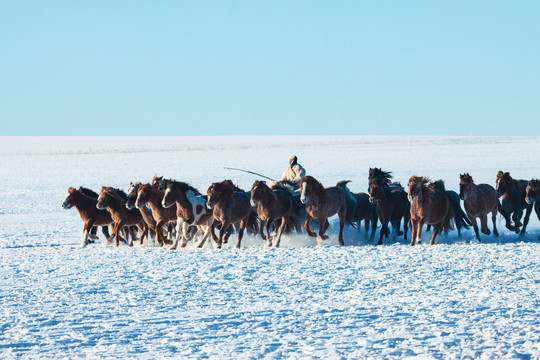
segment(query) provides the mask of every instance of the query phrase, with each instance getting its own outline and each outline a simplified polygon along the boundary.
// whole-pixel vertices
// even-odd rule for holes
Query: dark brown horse
[[[127,195],[120,190],[110,187],[103,186],[101,189],[96,206],[99,210],[109,210],[109,211],[114,222],[113,229],[113,234],[115,238],[115,243],[117,247],[120,241],[127,243],[127,241],[121,237],[120,232],[125,226],[137,226],[142,233],[147,233],[147,226],[143,219],[140,211],[136,209],[130,210],[126,208]],[[129,242],[129,246],[133,246],[133,233]]]
[[[319,235],[318,239],[325,240],[329,237],[325,234],[329,226],[328,218],[337,214],[339,218],[340,228],[338,241],[340,245],[344,245],[343,236],[343,230],[346,219],[346,201],[344,191],[338,187],[324,188],[321,183],[311,176],[303,176],[300,183],[301,195],[300,199],[302,203],[306,205],[306,220],[304,227],[310,237],[318,237],[315,233],[311,231],[310,226],[311,220],[314,219],[319,222]]]
[[[147,204],[149,205],[152,211],[152,216],[156,222],[155,233],[156,231],[156,236],[159,246],[163,246],[163,244],[171,244],[173,242],[164,237],[162,230],[163,226],[167,225],[170,221],[174,221],[177,219],[176,212],[176,205],[173,205],[169,208],[164,208],[161,203],[164,194],[164,190],[159,190],[148,184],[144,184],[139,187],[135,204],[136,208],[140,209]]]
[[[506,223],[506,227],[510,230],[520,234],[520,228],[522,225],[521,234],[525,234],[526,228],[534,205],[529,204],[525,201],[526,191],[528,180],[517,180],[512,178],[508,172],[499,171],[497,175],[496,184],[496,188],[497,194],[502,196],[501,204],[502,208],[501,214],[504,216]],[[524,221],[521,224],[521,219],[523,215],[523,210],[526,210]],[[512,225],[510,219],[514,220],[514,225]]]
[[[496,225],[496,219],[499,203],[497,194],[494,188],[487,184],[480,184],[476,185],[470,175],[467,173],[465,174],[460,174],[460,198],[464,201],[464,205],[467,215],[473,226],[478,241],[482,241],[480,239],[478,226],[476,222],[476,218],[480,218],[481,228],[482,233],[489,235],[491,233],[487,225],[487,214],[492,213],[493,232],[496,237],[499,236]]]
[[[380,236],[377,244],[381,246],[383,235],[389,237],[390,233],[388,224],[391,222],[394,228],[394,233],[401,235],[399,231],[401,220],[403,219],[404,234],[404,239],[407,239],[408,228],[410,213],[409,209],[410,205],[407,197],[407,193],[399,186],[390,186],[392,177],[390,172],[383,171],[379,168],[370,168],[369,175],[370,202],[376,206],[376,214],[382,225],[380,232]],[[375,230],[373,227],[372,232],[372,237]]]
[[[526,196],[525,200],[527,204],[532,205],[534,204],[534,208],[538,218],[540,221],[540,180],[538,179],[534,179],[529,181],[526,189]],[[540,240],[540,236],[539,239],[537,240]]]
[[[282,188],[275,187],[271,190],[264,181],[255,181],[251,190],[251,206],[257,207],[257,214],[260,222],[259,227],[259,233],[263,240],[268,241],[268,246],[272,246],[279,247],[281,237],[292,210],[292,197],[289,191]],[[274,231],[278,233],[276,238],[271,236],[271,227],[273,223]],[[266,229],[266,235],[263,233]]]
[[[232,224],[240,223],[239,235],[238,236],[237,248],[241,247],[241,242],[245,228],[252,212],[250,205],[250,199],[246,192],[240,191],[229,179],[224,181],[211,184],[207,191],[207,207],[213,210],[213,214],[214,218],[210,227],[210,233],[218,248],[221,248],[222,244],[233,231]],[[214,228],[220,224],[221,226],[219,234],[219,239],[215,234]]]
[[[352,193],[347,186],[348,180],[339,182],[336,186],[340,188],[345,192],[347,209],[346,214],[346,223],[355,224],[359,230],[361,221],[364,221],[364,226],[366,233],[369,229],[370,223],[371,222],[373,227],[376,227],[377,220],[374,205],[370,203],[368,194],[364,193]]]
[[[209,226],[211,224],[213,212],[205,206],[207,199],[196,189],[187,183],[173,180],[166,180],[166,188],[162,202],[163,207],[168,208],[175,204],[177,209],[177,234],[175,242],[171,249],[176,249],[178,245],[180,237],[184,238],[180,246],[185,247],[190,238],[189,231],[190,226],[196,226],[203,237],[197,247],[202,247],[207,239],[210,235]]]
[[[97,200],[97,199],[99,195],[97,193],[90,189],[80,186],[78,190],[85,195],[89,197]],[[98,239],[97,232],[98,228],[99,227],[95,226],[91,229],[89,236],[89,240],[88,238],[89,243],[93,243],[94,241]],[[110,239],[109,228],[109,226],[102,226],[102,232],[106,239]]]
[[[450,190],[446,190],[446,188],[443,180],[437,180],[430,183],[431,186],[436,190],[444,191],[448,197],[450,208],[452,209],[454,216],[454,223],[455,223],[459,239],[462,235],[462,228],[466,229],[470,229],[472,224],[463,210],[462,211],[460,198],[458,193],[454,191]],[[428,223],[427,230],[429,231],[431,226]],[[449,232],[445,230],[446,233]]]
[[[64,201],[61,206],[65,209],[69,209],[75,207],[78,211],[81,218],[84,222],[84,226],[83,231],[84,235],[83,246],[89,245],[88,244],[89,233],[93,226],[106,226],[113,223],[113,221],[109,212],[105,210],[99,210],[96,206],[98,200],[85,195],[77,189],[70,187]]]
[[[411,245],[421,242],[423,224],[429,224],[433,226],[433,230],[430,245],[433,245],[437,234],[443,229],[447,231],[451,229],[451,220],[453,216],[453,212],[449,205],[448,197],[444,191],[436,190],[429,183],[431,179],[412,175],[408,182],[408,198],[411,204],[410,208],[412,232]]]

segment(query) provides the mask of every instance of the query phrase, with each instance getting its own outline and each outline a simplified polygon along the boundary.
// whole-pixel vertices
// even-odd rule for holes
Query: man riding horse
[[[297,156],[291,155],[289,158],[289,166],[286,167],[281,177],[280,182],[286,182],[297,187],[298,188],[300,182],[302,178],[306,175],[306,171],[297,161]]]

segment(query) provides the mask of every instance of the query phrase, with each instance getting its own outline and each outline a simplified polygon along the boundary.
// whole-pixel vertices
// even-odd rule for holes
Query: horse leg
[[[93,226],[90,231],[89,238],[89,242],[91,243],[96,242],[94,241],[98,239],[97,232],[98,228],[97,226]]]
[[[184,221],[183,219],[179,218],[178,217],[176,225],[177,229],[176,230],[176,234],[174,242],[170,250],[176,250],[180,239],[179,239],[182,235],[182,231],[181,229],[183,225]]]
[[[434,245],[434,241],[436,237],[440,230],[440,225],[434,225],[433,230],[432,237],[430,243],[430,245]]]
[[[312,218],[308,213],[306,216],[306,220],[304,226],[305,230],[306,229],[308,236],[312,237],[316,237],[317,235],[310,229],[310,225]]]
[[[411,225],[411,230],[412,234],[411,237],[411,241],[410,245],[413,246],[415,245],[415,243],[417,232],[418,221],[414,220],[411,219],[412,227]]]
[[[89,231],[92,229],[93,225],[93,221],[86,222],[83,228],[83,242],[82,246],[84,247],[88,245]]]
[[[327,226],[326,227],[328,220],[329,219],[325,218],[319,221],[319,238],[322,240],[327,240],[328,238],[328,237],[325,233]]]
[[[420,244],[422,240],[422,230],[424,223],[425,220],[424,219],[420,219],[417,224],[417,225],[416,244]]]
[[[156,224],[156,236],[159,246],[161,247],[163,246],[165,241],[163,231],[163,227],[166,223],[168,221],[164,220],[162,220]]]
[[[472,225],[475,233],[475,235],[478,241],[481,242],[481,240],[479,234],[479,229],[477,224],[476,219],[475,217],[469,214],[467,214],[468,217],[471,222]]]
[[[278,234],[277,239],[274,245],[275,247],[279,247],[280,245],[280,240],[287,223],[288,219],[288,217],[283,217],[281,223]]]
[[[339,215],[340,225],[340,229],[338,239],[339,245],[343,246],[344,244],[343,233],[345,222],[345,213],[343,213],[340,217]],[[328,224],[328,219],[327,222]]]
[[[267,219],[266,223],[265,224],[265,229],[267,236],[268,248],[272,246],[273,239],[271,235],[270,227],[271,227],[273,223],[272,219]]]
[[[378,241],[377,245],[382,245],[384,236],[388,230],[388,222],[384,222],[381,227],[379,240]]]
[[[498,237],[499,235],[496,225],[497,209],[496,207],[492,212],[492,217],[493,229],[493,233],[495,237]]]
[[[223,238],[225,234],[229,228],[231,226],[229,221],[227,220],[225,220],[222,224],[219,234],[218,244],[218,248],[221,248],[223,242]]]
[[[487,225],[487,214],[483,214],[480,216],[481,228],[481,232],[487,235],[488,235],[492,234]]]
[[[218,238],[215,233],[215,228],[219,221],[217,219],[213,219],[212,223],[210,225],[210,234],[212,238],[217,245],[218,242]]]
[[[263,240],[264,241],[266,241],[266,234],[265,236],[264,231],[267,221],[269,220],[263,220],[265,221],[261,221],[260,225],[258,230],[259,234]]]
[[[225,236],[223,240],[223,243],[227,244],[228,242],[229,237],[232,235],[235,229],[236,228],[232,225],[230,225],[227,231],[226,230]]]
[[[149,228],[148,224],[144,223],[143,225],[144,225],[142,233],[140,239],[139,237],[140,245],[143,245],[143,240],[146,238],[148,238],[149,232]]]
[[[238,237],[238,241],[236,245],[236,248],[240,248],[241,246],[241,242],[243,235],[245,229],[247,224],[248,218],[245,218],[245,219],[241,221],[239,233]]]
[[[511,220],[510,213],[509,215],[499,202],[499,206],[498,204],[499,209],[498,209],[501,214],[504,218],[506,223],[505,225],[507,229],[511,231],[515,231],[515,227],[511,224]]]
[[[529,222],[529,219],[533,209],[533,205],[535,204],[531,204],[526,207],[525,219],[524,217],[523,227],[521,230],[520,234],[523,235],[525,234],[526,228]]]
[[[124,226],[125,222],[123,221],[118,222],[120,223],[115,224],[115,245],[118,246],[119,246],[119,241],[121,241],[127,244],[127,240],[121,237],[120,232],[122,230],[127,233],[129,229],[125,229]],[[129,236],[125,235],[127,239],[127,237]]]

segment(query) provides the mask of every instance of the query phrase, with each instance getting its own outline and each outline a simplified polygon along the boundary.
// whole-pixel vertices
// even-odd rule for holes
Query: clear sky
[[[0,135],[264,135],[269,134],[430,135],[540,135],[540,1],[210,1],[44,1],[0,0]]]

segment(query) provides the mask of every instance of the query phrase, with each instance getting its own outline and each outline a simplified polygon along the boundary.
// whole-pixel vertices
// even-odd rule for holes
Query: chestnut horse
[[[126,206],[127,195],[120,190],[110,187],[103,186],[101,189],[96,206],[99,210],[107,210],[109,211],[114,222],[113,229],[113,234],[115,238],[115,243],[118,247],[119,241],[128,242],[120,236],[119,232],[126,226],[137,226],[142,233],[147,233],[147,226],[143,219],[140,211],[136,209],[128,210]],[[133,246],[133,232],[128,246]]]
[[[138,210],[147,226],[141,235],[139,240],[142,246],[144,239],[150,236],[155,237],[155,232],[156,222],[153,217],[151,208],[147,206],[143,206]],[[136,182],[134,183],[130,183],[127,194],[128,197],[125,205],[128,210],[136,209],[135,204],[137,198],[139,186],[143,186],[141,182]]]
[[[480,184],[476,185],[470,175],[468,173],[464,174],[460,174],[460,191],[459,196],[464,202],[464,206],[468,217],[471,222],[475,232],[476,238],[480,241],[478,226],[476,222],[476,218],[480,218],[481,228],[482,233],[489,235],[491,233],[487,225],[487,214],[491,212],[492,216],[493,230],[494,235],[497,237],[499,236],[496,225],[496,218],[498,209],[500,205],[498,199],[497,193],[493,187],[487,184]]]
[[[203,238],[197,247],[202,247],[210,235],[209,226],[212,220],[213,212],[206,207],[205,204],[207,199],[196,189],[187,183],[173,180],[166,180],[166,188],[162,202],[163,208],[168,208],[175,204],[177,209],[177,232],[175,242],[171,249],[176,249],[178,245],[179,239],[182,235],[183,239],[181,246],[185,247],[189,238],[189,226],[196,226],[203,235]]]
[[[80,186],[78,190],[85,195],[92,198],[97,199],[99,195],[97,193],[90,189]],[[96,240],[98,239],[97,232],[98,228],[99,227],[95,226],[91,229],[89,236],[89,242],[92,243]],[[109,232],[109,226],[102,226],[102,232],[106,239],[110,239],[111,238]]]
[[[352,193],[347,186],[350,181],[348,180],[339,182],[336,186],[340,188],[345,192],[347,209],[346,214],[346,222],[350,224],[356,224],[356,227],[359,229],[361,221],[364,221],[364,226],[366,233],[369,229],[370,222],[372,223],[372,227],[376,227],[377,220],[374,205],[370,203],[368,194],[364,193]]]
[[[292,211],[292,197],[289,191],[279,185],[275,185],[272,189],[268,187],[264,181],[255,181],[251,190],[251,197],[250,202],[252,207],[257,207],[257,214],[260,222],[259,227],[259,233],[263,240],[268,241],[268,247],[272,246],[279,247],[281,237]],[[271,239],[270,227],[274,224],[274,231],[279,233],[277,235],[277,241],[275,236]],[[277,220],[281,218],[281,223]],[[263,233],[266,229],[266,235]]]
[[[84,226],[83,231],[84,235],[83,246],[89,245],[88,244],[89,233],[93,226],[106,226],[114,222],[113,221],[109,212],[105,210],[99,210],[96,206],[98,200],[85,195],[80,191],[72,187],[70,187],[64,201],[61,206],[65,209],[69,209],[75,207],[78,211],[81,218],[84,222]]]
[[[177,219],[176,212],[176,203],[169,208],[164,208],[161,203],[164,194],[164,190],[159,190],[149,184],[142,184],[137,191],[137,198],[135,204],[136,208],[140,209],[147,204],[149,205],[152,211],[152,215],[156,223],[155,230],[157,239],[159,246],[163,246],[164,243],[168,244],[172,244],[172,241],[164,237],[162,230],[163,226],[167,224],[171,221],[175,221]]]
[[[410,205],[406,193],[399,184],[390,184],[392,178],[391,173],[384,171],[379,168],[370,168],[369,175],[370,202],[376,206],[376,214],[382,225],[380,232],[380,236],[377,244],[381,246],[383,236],[389,237],[389,228],[388,224],[392,223],[394,230],[394,234],[403,234],[399,231],[401,220],[403,219],[404,234],[404,239],[407,239],[408,228],[410,213]],[[375,226],[372,230],[372,238],[375,230]]]
[[[437,234],[443,229],[448,232],[451,227],[451,220],[453,216],[453,212],[449,205],[448,197],[444,191],[436,190],[429,183],[431,179],[412,175],[408,182],[408,198],[410,202],[411,225],[412,229],[411,246],[421,242],[423,224],[428,224],[433,225],[433,230],[430,245],[433,245]]]
[[[329,238],[325,234],[329,226],[328,218],[337,214],[339,218],[340,228],[338,240],[340,245],[344,245],[343,236],[343,230],[346,219],[346,204],[345,193],[341,188],[337,187],[324,188],[321,183],[311,176],[303,176],[300,182],[301,195],[300,199],[302,203],[306,205],[306,220],[304,227],[310,237],[318,237],[315,233],[311,231],[310,226],[311,220],[314,219],[319,222],[319,236],[317,240],[319,244],[319,239],[324,240]]]
[[[532,179],[534,180],[529,181],[528,185],[526,189],[526,196],[525,200],[529,205],[533,205],[534,203],[534,208],[538,218],[540,221],[540,180],[536,179]],[[538,241],[539,239],[540,241],[540,235],[539,237]]]
[[[213,220],[210,227],[210,233],[218,248],[221,248],[223,242],[226,242],[228,237],[232,232],[232,225],[240,222],[240,226],[238,240],[236,247],[240,249],[242,237],[248,221],[252,212],[250,205],[250,199],[246,192],[242,191],[233,184],[231,180],[224,180],[224,181],[211,184],[207,191],[207,207],[213,210]],[[219,240],[215,233],[214,229],[219,224],[221,224],[219,235]]]
[[[517,180],[512,178],[508,172],[499,171],[497,175],[496,184],[496,192],[503,197],[501,202],[502,208],[501,213],[504,217],[506,222],[506,227],[510,230],[520,234],[520,228],[522,225],[521,234],[525,234],[526,229],[533,208],[533,204],[528,204],[525,200],[528,181],[526,180]],[[526,212],[523,224],[520,223],[524,208]],[[514,222],[514,226],[511,223],[510,217]]]

